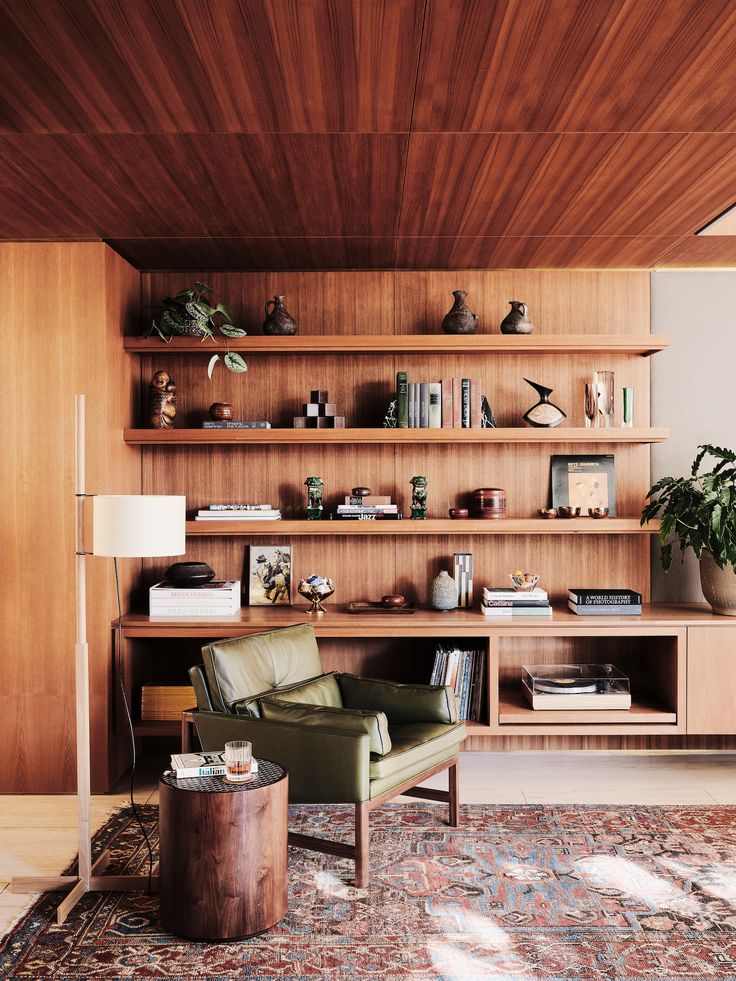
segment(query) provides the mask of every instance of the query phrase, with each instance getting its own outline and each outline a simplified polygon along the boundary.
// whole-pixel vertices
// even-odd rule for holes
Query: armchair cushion
[[[274,696],[261,699],[261,711],[264,719],[276,722],[305,726],[317,729],[324,728],[351,733],[368,734],[370,741],[370,753],[381,756],[390,752],[392,745],[385,713],[380,712],[345,709],[327,705],[298,703],[286,701]]]
[[[320,675],[323,671],[312,626],[307,623],[210,643],[202,648],[203,659],[208,686],[214,710],[228,712],[232,710],[235,703],[276,687],[291,685]]]
[[[429,767],[435,759],[454,756],[465,737],[464,726],[460,723],[453,725],[433,723],[412,723],[414,724],[391,725],[392,747],[390,752],[378,758],[372,757],[369,769],[371,781],[394,776],[405,771],[419,771],[425,761]]]
[[[384,711],[390,723],[434,723],[455,724],[459,720],[454,692],[450,687],[419,684],[404,684],[383,680],[363,678],[349,674],[339,673],[338,678],[344,707]]]
[[[232,710],[239,715],[246,715],[257,718],[262,717],[260,706],[260,700],[267,697],[277,697],[287,701],[291,700],[307,703],[342,706],[342,701],[335,672],[328,674],[320,675],[315,678],[276,688],[272,687],[254,696],[239,700],[232,705]],[[292,697],[292,693],[299,693],[301,697]]]

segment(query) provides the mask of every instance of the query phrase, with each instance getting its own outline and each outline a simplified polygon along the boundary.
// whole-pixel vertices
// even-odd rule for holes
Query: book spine
[[[181,779],[201,777],[220,776],[225,775],[226,769],[225,765],[220,766],[214,765],[195,768],[180,768],[173,771],[177,779]]]
[[[408,389],[408,375],[406,371],[398,371],[396,378],[397,404],[397,428],[408,428],[409,424]]]
[[[211,421],[207,420],[202,423],[202,428],[207,429],[267,429],[271,428],[270,422],[264,420],[256,421]]]
[[[214,604],[230,601],[240,596],[240,582],[226,589],[210,590],[195,590],[168,588],[159,589],[152,587],[149,591],[149,601],[158,602],[165,600],[171,605],[171,601],[175,600],[179,602],[192,600]]]
[[[416,428],[415,419],[415,391],[416,383],[409,382],[407,388],[407,399],[408,405],[407,412],[408,428]]]
[[[438,647],[435,654],[433,668],[430,679],[430,685],[434,685],[438,684],[439,673],[442,660],[442,648]]]
[[[420,391],[420,410],[419,421],[420,428],[429,428],[429,383],[420,383],[419,387]]]
[[[470,428],[481,428],[481,384],[479,379],[470,379]]]
[[[597,591],[568,591],[568,598],[580,605],[591,605],[600,606],[608,604],[617,605],[625,605],[630,604],[637,605],[641,605],[642,601],[642,594],[631,592]]]
[[[220,617],[233,615],[239,611],[240,607],[235,608],[207,607],[182,607],[176,606],[172,607],[155,608],[151,609],[149,615],[154,616],[182,617],[195,616],[207,616]]]
[[[457,672],[455,677],[454,692],[459,707],[461,697],[465,666],[467,655],[465,651],[459,651],[458,655]]]
[[[452,379],[445,378],[441,380],[441,418],[442,428],[453,428],[453,406]]]
[[[442,428],[442,402],[441,383],[429,383],[429,412],[428,416],[429,422],[429,428],[439,429]]]
[[[462,428],[470,428],[470,380],[465,378],[461,379],[461,410]]]
[[[199,509],[199,513],[204,513],[205,510],[212,511],[269,511],[276,510],[269,504],[259,504],[255,505],[243,504],[232,504],[228,505],[220,504],[210,504],[207,509]]]
[[[341,514],[379,514],[398,513],[398,505],[338,505],[336,513]]]
[[[615,615],[641,615],[642,611],[642,606],[637,604],[619,605],[593,606],[589,605],[577,605],[571,601],[568,601],[568,606],[570,610],[580,616]]]
[[[401,520],[403,517],[402,511],[397,513],[373,513],[367,514],[337,513],[332,516],[333,520],[342,521],[358,520],[363,521],[390,520]]]
[[[453,428],[462,428],[462,391],[461,380],[457,378],[452,378],[452,385],[453,411]]]

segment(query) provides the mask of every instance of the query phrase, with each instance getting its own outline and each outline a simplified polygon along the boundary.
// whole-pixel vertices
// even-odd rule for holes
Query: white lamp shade
[[[185,553],[186,498],[181,496],[145,495],[101,495],[94,497],[93,522],[93,554],[99,556],[122,557],[148,557],[181,555]]]

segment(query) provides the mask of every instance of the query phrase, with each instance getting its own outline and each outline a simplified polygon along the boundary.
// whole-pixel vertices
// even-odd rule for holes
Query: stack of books
[[[251,521],[280,520],[282,516],[280,509],[275,509],[269,504],[212,504],[208,508],[199,510],[195,516],[195,521]]]
[[[396,409],[398,428],[481,428],[482,408],[481,382],[476,379],[445,378],[438,382],[410,382],[406,371],[397,372]]]
[[[392,502],[389,496],[372,495],[358,496],[351,495],[345,496],[343,505],[338,505],[333,517],[342,520],[400,520],[402,516],[398,509],[398,505]]]
[[[485,671],[485,652],[480,650],[465,650],[441,645],[437,647],[430,683],[434,685],[447,685],[453,688],[458,705],[459,719],[465,721],[480,721],[482,708],[483,679]]]
[[[192,686],[152,685],[143,684],[141,688],[141,721],[179,721],[183,711],[193,708],[196,704],[196,698]]]
[[[241,609],[241,587],[240,580],[235,581],[213,581],[202,587],[188,588],[173,587],[169,582],[163,581],[152,586],[149,591],[149,612],[150,616],[186,617],[205,616],[211,618],[233,615]]]
[[[627,589],[610,589],[604,590],[594,589],[569,588],[568,593],[568,608],[577,615],[585,616],[606,615],[642,615],[642,597],[640,593]]]
[[[178,779],[212,777],[223,777],[226,773],[225,757],[224,750],[220,752],[208,752],[181,754],[172,754],[170,762],[170,769]],[[258,773],[258,761],[254,757],[251,761],[251,774]]]
[[[521,616],[552,616],[552,611],[547,592],[540,588],[523,591],[518,591],[506,588],[484,587],[481,603],[481,610],[486,617],[496,618],[500,619]]]

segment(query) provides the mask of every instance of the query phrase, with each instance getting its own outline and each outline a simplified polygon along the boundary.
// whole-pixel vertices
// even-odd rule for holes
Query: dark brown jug
[[[471,312],[465,301],[467,294],[464,290],[456,290],[452,293],[455,298],[453,306],[445,316],[442,322],[442,328],[445,333],[452,334],[472,334],[477,332],[478,326],[478,318],[476,314]]]
[[[266,302],[264,309],[266,316],[263,326],[263,333],[267,335],[293,335],[297,333],[297,324],[293,317],[289,314],[284,305],[284,297],[278,295]],[[269,313],[269,307],[273,308]]]
[[[512,308],[500,324],[501,333],[506,334],[530,334],[534,330],[534,326],[529,317],[526,305],[523,301],[512,300],[508,301]]]

